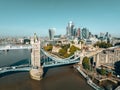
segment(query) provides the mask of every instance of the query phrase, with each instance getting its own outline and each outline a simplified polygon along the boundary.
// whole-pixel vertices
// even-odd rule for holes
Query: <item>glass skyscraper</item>
[[[68,37],[69,35],[71,37],[73,35],[74,31],[74,25],[72,21],[71,20],[68,24],[67,28],[66,29],[67,33],[66,33]]]
[[[84,39],[88,39],[89,37],[89,30],[87,28],[83,28],[82,31],[82,38]]]
[[[55,31],[57,29],[53,28],[50,28],[49,31],[49,39],[52,40],[54,39]]]

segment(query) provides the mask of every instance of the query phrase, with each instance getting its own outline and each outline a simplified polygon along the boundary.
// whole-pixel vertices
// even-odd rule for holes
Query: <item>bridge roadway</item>
[[[27,65],[21,65],[17,66],[5,67],[0,68],[0,74],[8,72],[21,71],[29,71],[31,68],[31,66]]]
[[[77,60],[73,62],[67,62],[63,63],[53,62],[52,61],[49,63],[48,64],[44,63],[43,62],[43,67],[49,67],[56,66],[65,65],[77,63],[80,61]]]
[[[8,72],[22,71],[29,71],[32,67],[29,65],[18,65],[20,66],[15,66],[5,67],[1,67],[0,70],[0,74]],[[42,67],[45,68],[43,67],[48,67],[57,66],[70,64],[77,63],[80,61],[78,60],[77,60],[73,62],[64,62],[66,63],[60,62],[52,62],[54,61],[47,63],[49,64],[43,63]]]

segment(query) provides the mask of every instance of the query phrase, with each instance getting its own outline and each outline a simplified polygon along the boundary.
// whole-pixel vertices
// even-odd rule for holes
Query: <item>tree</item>
[[[75,53],[74,52],[77,50],[81,50],[73,45],[70,47],[69,53],[70,51],[71,55]]]
[[[73,55],[76,50],[81,50],[73,45],[70,47],[70,44],[63,45],[61,46],[62,49],[59,50],[58,54],[63,57],[66,58],[70,56]],[[68,48],[70,53],[68,54]],[[70,48],[70,49],[69,48]]]
[[[67,45],[62,45],[61,48],[65,49],[67,52],[68,48],[70,48],[70,44],[65,44]]]
[[[88,57],[84,57],[82,63],[84,69],[88,69],[89,71],[90,67],[90,62]]]
[[[100,48],[107,48],[112,47],[112,44],[104,42],[98,42],[94,44],[94,47],[98,46]]]
[[[102,75],[106,75],[106,70],[104,69],[100,69],[100,74]]]
[[[24,39],[24,44],[28,43],[29,45],[30,43],[30,39]]]
[[[67,53],[65,49],[61,48],[63,49],[60,49],[58,53],[59,53],[60,56],[63,56]]]
[[[73,44],[76,42],[72,41],[70,42]]]
[[[51,45],[53,44],[50,44],[46,46],[45,45],[44,50],[48,51],[52,51],[53,46]]]
[[[70,54],[66,53],[64,55],[65,58],[69,57],[69,55]]]
[[[107,73],[105,69],[101,68],[102,69],[97,69],[97,72],[102,75],[106,75]]]
[[[116,61],[118,62],[115,62],[114,66],[116,74],[120,75],[120,61]]]

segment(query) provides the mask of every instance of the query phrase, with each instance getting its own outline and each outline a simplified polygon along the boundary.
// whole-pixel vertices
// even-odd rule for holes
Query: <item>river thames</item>
[[[44,71],[45,71],[43,79],[40,81],[36,81],[31,79],[29,73],[30,72],[22,72],[14,73],[3,76],[0,77],[0,90],[95,90],[87,84],[85,80],[72,66],[73,65],[66,65],[68,66],[64,66],[49,68],[45,68]],[[6,66],[26,64],[30,63],[30,51],[28,50],[12,50],[7,52],[1,51],[0,52],[0,67]]]

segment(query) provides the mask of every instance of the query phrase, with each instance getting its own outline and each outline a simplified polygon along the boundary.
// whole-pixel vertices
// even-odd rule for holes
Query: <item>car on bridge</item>
[[[12,69],[16,69],[16,67],[12,67]]]
[[[1,71],[4,69],[0,68],[0,72]]]
[[[13,68],[11,67],[5,67],[4,69],[8,70]]]

